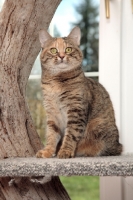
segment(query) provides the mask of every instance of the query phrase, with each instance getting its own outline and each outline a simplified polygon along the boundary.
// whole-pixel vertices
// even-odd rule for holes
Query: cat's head
[[[61,38],[54,38],[49,35],[49,33],[45,30],[41,30],[39,34],[39,37],[42,49],[41,56],[42,69],[43,68],[45,68],[55,74],[62,72],[68,71],[74,69],[75,69],[81,65],[82,59],[82,53],[80,49],[79,49],[81,33],[80,34],[80,29],[77,27],[75,27],[70,33],[67,37]]]

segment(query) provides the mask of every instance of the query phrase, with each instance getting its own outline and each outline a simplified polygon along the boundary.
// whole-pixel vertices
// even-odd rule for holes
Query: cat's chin
[[[56,65],[60,67],[60,68],[64,68],[68,66],[68,63],[62,62]]]
[[[54,65],[54,68],[51,68],[50,72],[51,70],[51,74],[56,75],[62,73],[60,72],[64,72],[72,70],[72,68],[69,64],[63,63],[58,64]]]
[[[70,66],[68,63],[64,62],[59,62],[61,63],[56,64],[56,68],[57,67],[61,69],[64,69]]]
[[[80,66],[80,63],[76,63],[75,65],[65,62],[64,62],[54,65],[54,71],[58,72],[61,73],[59,72],[64,72],[69,71],[75,69],[79,66]]]

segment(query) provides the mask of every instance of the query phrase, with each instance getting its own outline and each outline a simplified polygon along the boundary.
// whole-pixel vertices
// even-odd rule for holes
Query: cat
[[[57,155],[58,158],[69,158],[83,156],[107,156],[120,155],[122,151],[122,144],[119,143],[119,133],[116,125],[114,111],[110,97],[105,88],[99,83],[90,78],[86,78],[81,65],[83,57],[81,50],[79,49],[81,34],[79,27],[75,27],[66,38],[52,38],[46,30],[40,30],[39,37],[42,49],[41,56],[40,55],[42,70],[42,88],[47,119],[47,124],[46,143],[45,148],[37,152],[36,156],[40,158],[49,158]]]

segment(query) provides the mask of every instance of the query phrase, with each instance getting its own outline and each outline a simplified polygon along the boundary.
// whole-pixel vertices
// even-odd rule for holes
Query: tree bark
[[[44,28],[47,29],[50,22],[57,7],[61,0],[16,0],[6,0],[0,13],[0,158],[15,157],[25,157],[34,156],[37,151],[43,147],[41,143],[32,121],[28,108],[25,95],[27,81],[35,59],[40,50],[40,46],[38,38],[38,34],[39,30]],[[23,199],[33,199],[37,200],[44,199],[69,199],[69,198],[58,178],[59,177],[54,177],[50,182],[42,186],[38,186],[30,183],[28,179],[23,179],[19,185],[15,184],[9,188],[8,183],[11,178],[2,178],[0,182],[0,199],[20,200]]]
[[[58,177],[53,177],[52,180],[44,185],[32,184],[27,178],[23,178],[20,182],[16,183],[15,183],[11,186],[10,187],[8,183],[10,180],[10,178],[3,178],[1,179],[0,188],[0,200],[70,200],[70,199],[64,188],[61,183]]]

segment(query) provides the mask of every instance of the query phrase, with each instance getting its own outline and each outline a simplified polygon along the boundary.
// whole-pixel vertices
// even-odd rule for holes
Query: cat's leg
[[[77,146],[77,148],[75,154],[76,157],[89,157],[100,156],[102,148],[103,150],[104,148],[104,142],[99,140],[100,141],[98,141],[94,139],[93,140],[86,137],[81,140],[79,142]]]
[[[77,133],[75,131],[71,129],[71,130],[70,132],[69,128],[67,128],[65,134],[62,145],[57,155],[59,159],[60,158],[70,158],[74,157],[75,153],[75,151],[77,144],[76,136],[73,135],[76,135]],[[72,131],[72,135],[71,133]],[[73,133],[75,132],[75,134]]]
[[[116,155],[120,155],[122,151],[122,146],[119,142],[119,135],[118,130],[116,126],[113,122],[109,122],[103,119],[99,118],[95,118],[88,123],[86,130],[85,136],[78,144],[76,152],[76,156],[101,156]]]
[[[75,151],[77,147],[77,145],[79,141],[83,136],[86,124],[87,119],[85,118],[86,114],[84,110],[83,111],[82,106],[76,105],[74,106],[76,107],[70,107],[72,108],[68,109],[67,117],[68,119],[67,123],[67,127],[66,127],[64,136],[62,144],[57,156],[59,157],[57,158],[70,158],[75,156]]]
[[[61,132],[58,126],[55,122],[56,121],[50,120],[48,120],[47,123],[47,129],[46,140],[46,144],[44,149],[38,151],[36,155],[37,157],[42,158],[49,158],[55,156],[57,146],[61,138]]]
[[[76,156],[88,156],[92,157],[94,156],[98,156],[100,155],[102,150],[104,149],[105,145],[103,139],[102,141],[100,136],[104,134],[105,130],[105,126],[106,127],[103,119],[99,118],[95,118],[93,119],[87,123],[87,124],[84,136],[79,142],[77,146],[76,152]]]

